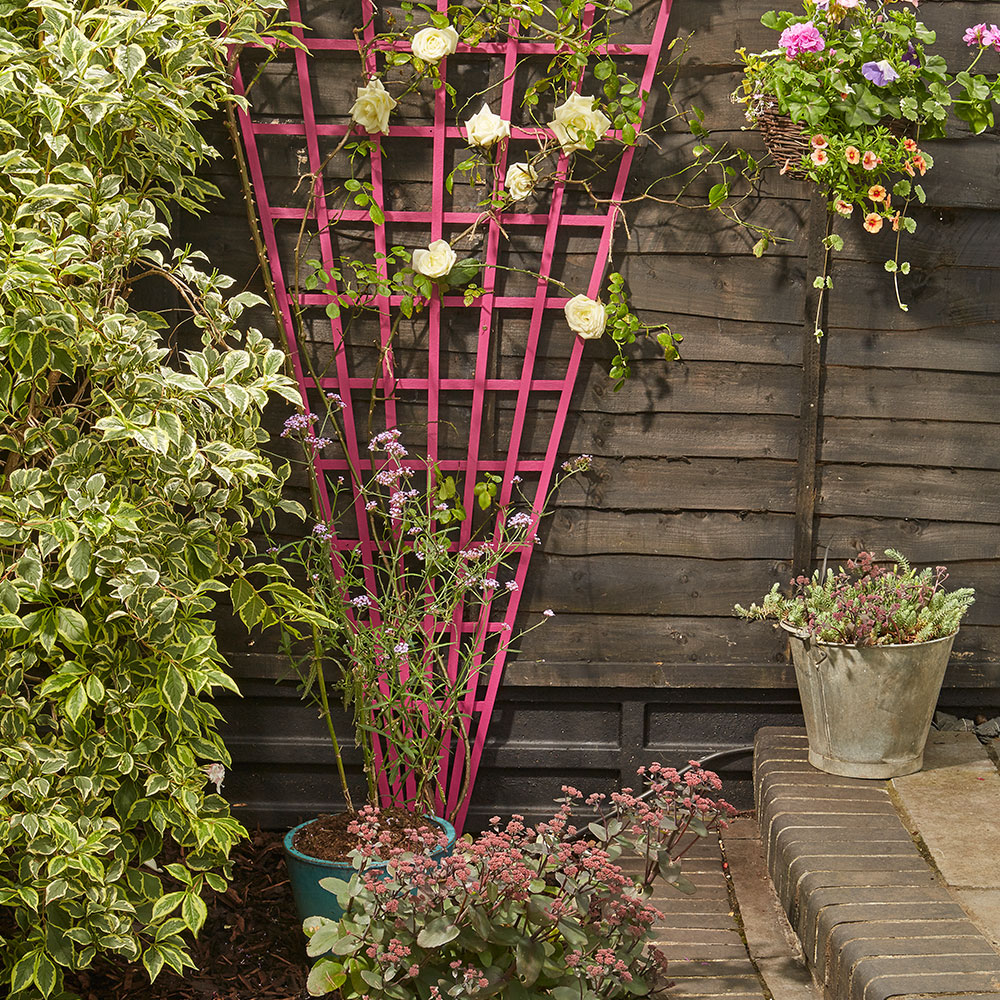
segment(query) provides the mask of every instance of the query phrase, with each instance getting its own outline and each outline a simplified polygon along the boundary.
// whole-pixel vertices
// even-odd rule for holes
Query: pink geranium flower
[[[784,49],[789,60],[793,59],[802,52],[819,52],[825,49],[825,41],[812,21],[794,24],[784,29],[779,39],[779,46]]]

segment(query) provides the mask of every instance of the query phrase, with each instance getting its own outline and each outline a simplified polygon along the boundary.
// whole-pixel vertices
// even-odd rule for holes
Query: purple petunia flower
[[[912,66],[919,68],[920,64],[920,60],[912,41],[908,43],[907,53],[903,57],[903,61]]]
[[[869,62],[862,65],[862,75],[876,86],[883,87],[899,78],[899,74],[887,60],[881,60],[877,62]]]

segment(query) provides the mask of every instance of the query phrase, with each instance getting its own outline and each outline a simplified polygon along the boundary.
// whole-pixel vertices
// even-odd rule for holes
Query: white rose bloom
[[[453,54],[457,49],[459,38],[457,31],[449,25],[443,28],[427,27],[420,30],[413,36],[411,47],[414,56],[428,63],[436,63],[446,56]]]
[[[578,294],[566,303],[564,310],[569,327],[583,339],[595,339],[601,337],[605,329],[606,321],[606,311],[604,305],[598,300],[594,300],[582,294]]]
[[[579,94],[573,94],[561,105],[555,109],[555,118],[549,124],[565,153],[570,153],[578,149],[586,148],[586,134],[592,132],[600,140],[611,124],[610,119],[599,109],[594,109],[594,96],[585,97]]]
[[[445,239],[432,241],[426,249],[415,249],[412,254],[412,265],[414,270],[432,279],[439,279],[445,277],[451,270],[457,260],[457,255]]]
[[[389,113],[397,105],[397,101],[386,91],[380,79],[374,78],[366,86],[357,88],[357,98],[351,109],[352,120],[370,133],[382,132],[387,134],[389,130]]]
[[[504,184],[506,189],[513,201],[519,201],[529,196],[533,191],[538,179],[537,173],[531,165],[525,162],[511,164],[506,173]]]
[[[510,137],[510,123],[492,112],[486,103],[482,109],[465,122],[468,144],[488,148],[502,138]]]

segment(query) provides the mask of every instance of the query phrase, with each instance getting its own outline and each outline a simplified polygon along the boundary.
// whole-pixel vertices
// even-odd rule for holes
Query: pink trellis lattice
[[[585,237],[594,256],[584,294],[596,299],[603,285],[635,146],[624,145],[615,165],[608,198],[578,207],[568,185],[569,156],[561,154],[540,212],[513,206],[493,214],[461,205],[445,183],[456,150],[465,150],[465,131],[447,114],[445,87],[434,90],[431,122],[411,125],[403,114],[393,114],[389,136],[371,135],[370,196],[382,221],[372,223],[370,208],[331,205],[333,149],[351,131],[365,137],[342,110],[331,113],[324,59],[334,57],[334,77],[347,78],[346,60],[366,51],[366,72],[373,74],[386,49],[408,45],[376,38],[376,12],[370,0],[359,0],[358,31],[344,21],[343,2],[333,30],[312,23],[302,0],[289,0],[289,17],[315,30],[294,29],[306,48],[285,53],[286,77],[267,92],[275,73],[254,83],[254,111],[238,115],[261,226],[294,372],[306,414],[322,411],[319,396],[334,392],[342,398],[347,454],[314,453],[313,464],[318,500],[325,518],[331,516],[331,478],[378,468],[366,452],[370,397],[379,399],[378,430],[401,427],[409,447],[419,426],[428,459],[459,482],[465,508],[474,509],[476,481],[485,474],[500,476],[497,503],[508,506],[516,481],[536,512],[543,506],[557,469],[557,456],[585,343],[569,331],[562,314],[569,297],[558,281],[549,281],[566,255],[565,242]],[[370,246],[384,273],[392,235],[412,249],[477,224],[482,236],[482,295],[467,304],[463,294],[434,293],[424,315],[424,334],[403,348],[393,326],[402,296],[379,295],[367,353],[346,336],[343,315],[327,319],[322,311],[337,291],[332,279],[325,291],[302,292],[299,285],[302,263],[289,248],[291,235],[308,228],[326,272],[338,261],[338,233]],[[502,615],[492,613],[492,603],[452,623],[456,659],[461,638],[483,631],[498,648],[488,676],[474,671],[464,701],[470,759],[452,749],[439,788],[439,811],[463,825],[469,800],[461,791],[476,779],[531,556],[530,544],[521,550]],[[523,66],[558,53],[554,43],[521,38],[517,21],[510,22],[507,41],[462,45],[441,67],[443,80],[466,66],[499,63],[503,70],[490,95],[502,118],[511,122]],[[609,46],[606,54],[640,61],[642,95],[649,93],[663,46],[672,0],[659,0],[649,41]],[[397,186],[388,171],[400,175],[430,145],[429,209],[397,205]],[[537,143],[549,130],[512,124],[510,140],[497,151],[494,184],[502,184],[511,147]],[[332,541],[334,553],[359,547],[370,561],[373,543],[360,499],[355,495],[357,534]],[[533,286],[506,277],[518,269],[503,265],[511,239],[531,249]],[[297,153],[297,190],[264,172],[275,150]],[[253,77],[252,51],[235,70],[238,91]],[[381,781],[383,802],[401,801],[402,791]],[[290,111],[274,94],[288,94],[288,77],[298,94]],[[304,361],[308,351],[325,360],[322,373]],[[460,545],[469,544],[473,518],[463,523]],[[323,318],[309,327],[301,318],[316,309]],[[303,189],[312,176],[316,189],[303,205]],[[447,13],[448,0],[436,0],[438,12]],[[583,23],[589,27],[594,10],[588,5]],[[538,436],[537,427],[549,418],[552,424]],[[348,83],[358,85],[356,68]]]

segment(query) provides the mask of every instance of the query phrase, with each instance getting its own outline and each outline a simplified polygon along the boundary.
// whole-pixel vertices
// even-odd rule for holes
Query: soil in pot
[[[350,852],[358,847],[358,838],[347,829],[358,818],[356,813],[345,812],[334,814],[322,814],[313,822],[296,832],[293,845],[296,850],[311,857],[328,861],[349,861]],[[389,808],[380,810],[378,817],[381,830],[390,839],[391,845],[422,852],[425,848],[420,840],[407,831],[427,828],[428,824],[420,820],[411,812],[401,808]]]

